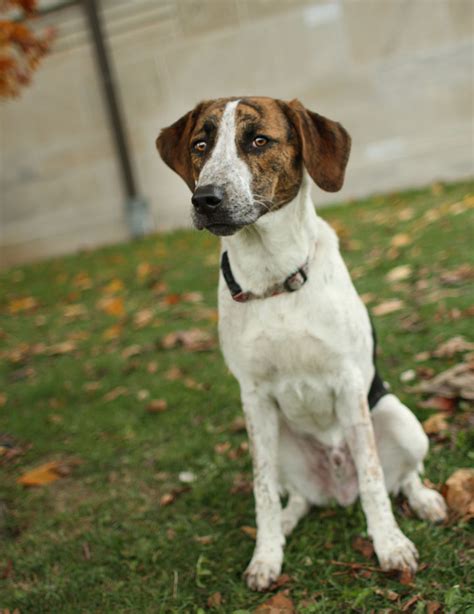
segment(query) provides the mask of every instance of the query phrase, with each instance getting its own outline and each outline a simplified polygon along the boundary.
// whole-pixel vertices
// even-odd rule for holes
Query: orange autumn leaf
[[[122,316],[125,311],[124,306],[124,302],[123,298],[119,297],[104,297],[97,304],[98,308],[104,312],[109,315],[116,316]]]
[[[112,280],[101,290],[106,294],[114,294],[123,290],[124,286],[124,285],[123,281],[117,278],[116,278]]]
[[[80,464],[80,460],[73,459],[65,462],[55,461],[48,462],[43,464],[28,471],[17,479],[17,483],[30,487],[31,486],[40,486],[48,484],[70,474],[71,470],[74,465]]]

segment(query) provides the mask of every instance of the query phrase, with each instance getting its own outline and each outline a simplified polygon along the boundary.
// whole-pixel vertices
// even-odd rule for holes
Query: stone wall
[[[353,137],[353,152],[344,189],[334,196],[315,189],[316,202],[322,204],[377,192],[470,176],[474,173],[472,116],[473,104],[473,1],[464,0],[103,0],[104,17],[129,133],[130,147],[140,189],[150,204],[156,228],[166,229],[189,225],[189,194],[184,183],[159,160],[153,143],[160,128],[175,120],[201,99],[230,95],[267,95],[287,99],[299,97],[308,107],[343,123]],[[80,5],[41,18],[40,23],[55,24],[60,32],[54,48],[21,98],[0,104],[0,263],[4,266],[128,238],[124,212],[124,197],[86,23]]]

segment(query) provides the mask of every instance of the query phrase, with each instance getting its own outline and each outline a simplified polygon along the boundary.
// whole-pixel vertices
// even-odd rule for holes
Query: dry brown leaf
[[[117,386],[119,387],[114,388],[104,395],[103,400],[107,402],[113,401],[122,396],[126,396],[128,394],[128,390],[127,388],[122,386]]]
[[[4,407],[6,405],[8,397],[6,393],[0,393],[0,407]]]
[[[227,430],[232,433],[235,433],[242,432],[246,431],[246,423],[244,418],[240,416],[236,418],[235,418],[228,428]]]
[[[42,486],[57,480],[70,474],[73,467],[81,463],[78,459],[71,459],[67,461],[53,461],[43,464],[28,471],[17,479],[17,483],[27,486]]]
[[[453,357],[456,353],[460,353],[474,350],[474,343],[468,341],[462,336],[456,336],[440,344],[433,352],[433,356],[440,358],[448,358]]]
[[[440,373],[431,379],[423,382],[413,389],[414,391],[432,394],[442,397],[455,399],[460,398],[468,400],[474,400],[474,365],[467,362],[462,362],[447,370]]]
[[[176,496],[172,493],[167,493],[163,495],[162,496],[159,501],[159,505],[163,507],[172,504],[175,500]]]
[[[172,306],[180,303],[182,299],[181,295],[177,293],[173,293],[164,297],[162,303],[168,306]]]
[[[405,280],[409,278],[412,274],[413,270],[410,265],[400,265],[392,269],[385,275],[385,279],[390,282],[396,282]]]
[[[379,304],[372,308],[371,312],[376,316],[380,316],[392,313],[398,311],[404,307],[404,300],[393,298],[395,299],[390,299]]]
[[[417,602],[422,599],[422,595],[417,594],[412,597],[406,601],[403,605],[401,609],[402,613],[407,611]]]
[[[268,590],[270,591],[274,591],[291,582],[292,578],[287,574],[281,574],[270,586]]]
[[[361,300],[367,305],[375,300],[376,296],[374,293],[368,292],[360,295]]]
[[[72,319],[77,319],[87,315],[88,311],[85,305],[78,303],[80,304],[74,304],[66,306],[63,314],[65,318]]]
[[[73,285],[82,290],[86,290],[92,288],[93,284],[92,280],[88,275],[88,274],[84,272],[80,272],[74,277],[73,281]]]
[[[443,284],[448,285],[456,285],[462,283],[466,281],[474,278],[474,267],[467,263],[461,265],[454,269],[445,271],[440,275],[440,280]]]
[[[133,345],[127,347],[122,350],[121,355],[123,358],[127,359],[141,354],[143,350],[142,346],[141,346],[137,344],[133,344]]]
[[[441,432],[449,429],[449,425],[447,421],[448,413],[441,412],[431,416],[426,420],[422,424],[424,430],[428,435],[433,434],[437,434]]]
[[[448,507],[463,519],[468,520],[474,517],[474,469],[470,468],[462,468],[454,472],[447,480],[443,488],[443,496],[445,497]]]
[[[214,449],[217,454],[224,454],[230,450],[231,446],[230,442],[226,441],[227,442],[222,442],[215,445]]]
[[[202,302],[203,300],[203,296],[201,292],[188,292],[181,295],[182,300],[187,302],[194,303]]]
[[[38,301],[33,297],[29,296],[11,300],[8,304],[8,310],[10,314],[15,314],[21,312],[28,311],[32,311],[38,307]]]
[[[173,349],[177,347],[182,347],[188,351],[204,351],[209,350],[215,347],[215,341],[212,335],[208,331],[196,328],[183,331],[177,331],[167,334],[162,340],[161,346],[165,349]]]
[[[381,596],[388,600],[393,602],[398,600],[400,596],[399,595],[399,594],[394,591],[389,589],[385,589],[375,588],[374,591],[376,594]]]
[[[426,610],[426,614],[435,614],[441,610],[442,606],[440,602],[434,601],[428,601],[426,604],[427,609]]]
[[[145,410],[149,413],[161,413],[167,410],[168,406],[167,401],[164,399],[154,399],[149,402]]]
[[[409,586],[413,584],[414,576],[413,572],[407,567],[402,570],[399,574],[399,583],[403,585]]]
[[[240,529],[241,531],[251,538],[251,539],[256,540],[257,531],[255,527],[247,526],[241,526]]]
[[[209,596],[207,600],[207,607],[210,608],[218,607],[222,605],[223,601],[223,600],[222,596],[220,592],[216,592]]]
[[[122,297],[104,297],[98,301],[97,306],[98,308],[108,315],[110,315],[118,317],[123,315],[125,311],[124,306],[124,301]]]
[[[183,371],[178,367],[176,366],[172,366],[165,374],[165,378],[169,381],[174,381],[182,379],[184,375]]]
[[[456,400],[452,398],[448,398],[437,396],[433,396],[423,401],[418,402],[418,407],[426,409],[434,409],[438,410],[442,412],[448,412],[450,413],[454,411],[456,407]]]
[[[195,380],[191,378],[185,378],[184,380],[184,384],[186,388],[194,390],[198,390],[201,391],[206,389],[206,386],[202,383],[198,382]]]
[[[411,237],[408,234],[402,233],[393,236],[390,242],[391,246],[394,247],[401,247],[409,245],[412,241]]]
[[[144,309],[140,310],[134,314],[133,321],[134,326],[139,329],[143,328],[149,325],[153,321],[154,315],[154,311],[148,307]]]
[[[296,610],[292,601],[288,596],[288,591],[281,591],[273,596],[255,609],[253,614],[295,614]]]
[[[47,349],[48,354],[53,356],[56,355],[61,355],[69,353],[75,351],[77,346],[71,339],[66,341],[51,345]]]
[[[372,558],[374,554],[374,548],[371,540],[358,536],[353,539],[352,544],[352,548],[363,555],[366,558]]]
[[[211,535],[206,535],[202,536],[194,536],[194,540],[198,543],[202,545],[207,545],[211,544],[214,540],[214,537]]]

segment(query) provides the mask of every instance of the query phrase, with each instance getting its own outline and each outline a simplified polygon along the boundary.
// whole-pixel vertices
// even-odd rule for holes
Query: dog
[[[367,310],[355,289],[340,254],[337,237],[329,225],[317,215],[310,195],[311,179],[324,191],[338,191],[342,186],[351,146],[350,136],[340,124],[305,108],[297,99],[290,102],[264,97],[235,97],[204,101],[161,132],[155,143],[164,162],[182,177],[192,191],[192,215],[194,226],[222,237],[221,267],[218,290],[220,343],[227,366],[239,382],[253,464],[257,533],[255,551],[245,573],[249,588],[261,591],[267,589],[281,573],[285,540],[312,506],[322,506],[333,501],[347,507],[359,497],[381,569],[416,571],[418,554],[414,544],[400,531],[392,511],[389,494],[401,491],[418,517],[435,522],[444,521],[447,511],[442,495],[422,484],[420,477],[429,442],[417,418],[388,388],[376,369],[375,335]],[[282,509],[280,495],[289,495],[286,507]]]

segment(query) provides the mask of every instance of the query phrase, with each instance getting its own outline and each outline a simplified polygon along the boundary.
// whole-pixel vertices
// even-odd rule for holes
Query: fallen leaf
[[[72,319],[77,319],[87,315],[88,311],[84,304],[73,304],[65,307],[63,314],[65,318]]]
[[[412,240],[410,236],[407,234],[401,233],[393,236],[390,242],[391,246],[394,247],[402,247],[411,244]]]
[[[253,614],[294,614],[295,610],[293,602],[288,596],[287,591],[283,591],[276,594],[255,609]]]
[[[440,280],[443,284],[448,285],[456,285],[462,283],[466,281],[474,278],[474,267],[469,264],[465,263],[454,269],[445,271],[440,275]]]
[[[77,348],[76,344],[73,341],[70,340],[51,345],[47,349],[47,353],[52,356],[57,355],[63,355],[72,352]]]
[[[124,306],[124,301],[122,297],[104,297],[98,301],[97,306],[98,308],[108,315],[110,315],[118,317],[123,315],[125,311]]]
[[[137,344],[133,344],[133,345],[127,347],[122,350],[121,355],[122,357],[127,359],[141,354],[143,350],[142,346],[141,346]]]
[[[103,400],[107,402],[113,401],[122,396],[126,396],[128,393],[128,389],[122,386],[117,386],[119,387],[114,388],[104,395]]]
[[[4,407],[6,405],[8,397],[6,393],[0,393],[0,407]]]
[[[401,309],[404,307],[404,300],[393,298],[395,299],[390,299],[379,304],[372,308],[372,313],[376,316],[380,316],[392,313]]]
[[[434,601],[428,601],[426,604],[426,614],[435,614],[439,611],[441,610],[442,606],[440,602]]]
[[[247,526],[241,526],[240,529],[241,531],[251,538],[251,539],[256,540],[257,531],[255,527]]]
[[[412,369],[410,369],[405,371],[400,374],[400,381],[404,383],[406,383],[412,381],[416,378],[416,371]]]
[[[223,601],[223,600],[222,596],[220,592],[216,592],[209,596],[207,600],[207,607],[210,608],[218,607],[222,605]]]
[[[367,305],[375,300],[376,296],[374,293],[368,292],[360,295],[361,300]]]
[[[163,507],[172,504],[176,498],[174,494],[170,493],[163,494],[159,501],[159,505]]]
[[[224,454],[230,450],[231,446],[230,442],[226,441],[227,442],[222,442],[215,445],[214,449],[216,453],[221,455]]]
[[[210,544],[214,541],[214,537],[211,535],[207,535],[203,536],[194,536],[194,540],[198,543],[202,545],[206,545]]]
[[[145,410],[149,413],[161,413],[167,410],[168,405],[166,400],[162,399],[154,399],[149,402]]]
[[[352,544],[352,548],[363,555],[366,558],[372,558],[374,554],[374,548],[371,540],[358,536],[353,539]]]
[[[235,418],[228,428],[227,430],[232,433],[245,432],[246,430],[246,423],[244,418],[240,416],[236,418]]]
[[[103,339],[108,340],[112,340],[117,338],[120,337],[123,331],[123,325],[121,324],[114,324],[114,325],[106,329],[102,335]]]
[[[390,282],[395,282],[405,280],[411,276],[413,271],[411,265],[402,265],[396,267],[392,269],[385,275],[385,279]]]
[[[32,311],[38,307],[38,301],[33,297],[29,296],[11,300],[8,304],[8,310],[10,314],[15,314],[21,312],[28,311]]]
[[[164,377],[169,381],[175,381],[180,379],[184,377],[184,374],[182,370],[178,367],[177,366],[173,366],[165,373]]]
[[[111,280],[102,290],[104,293],[109,294],[114,294],[124,289],[124,284],[122,280],[116,278],[116,279]]]
[[[142,262],[137,265],[137,276],[139,280],[143,280],[150,275],[153,269],[152,265],[150,263],[146,262]]]
[[[162,340],[161,344],[164,349],[173,349],[177,347],[182,347],[188,351],[204,351],[209,350],[215,347],[215,341],[212,335],[207,331],[195,328],[183,331],[178,331],[167,334]]]
[[[427,420],[423,421],[422,425],[424,430],[428,435],[433,434],[437,434],[441,432],[449,429],[449,425],[446,419],[448,416],[448,414],[442,412],[430,416]]]
[[[181,295],[182,300],[187,302],[194,303],[202,302],[203,300],[203,296],[201,292],[188,292]]]
[[[462,336],[456,336],[439,345],[433,352],[433,356],[440,358],[448,358],[453,357],[456,353],[460,353],[474,350],[474,343],[468,341]]]
[[[198,382],[195,380],[191,378],[185,378],[184,380],[184,384],[186,388],[194,390],[198,390],[201,391],[206,389],[206,386],[202,383]]]
[[[437,396],[433,396],[425,400],[417,403],[418,407],[426,409],[434,409],[438,410],[442,412],[453,412],[456,407],[456,400],[452,398],[448,398]]]
[[[447,480],[443,488],[443,494],[446,500],[448,507],[455,512],[458,516],[464,520],[468,520],[474,517],[474,469],[470,468],[462,468],[455,471]]]
[[[430,352],[426,351],[422,351],[424,352],[417,353],[415,356],[415,360],[419,362],[428,360],[431,356]]]
[[[413,572],[407,567],[402,570],[399,574],[399,583],[403,585],[409,586],[413,584],[414,576]]]
[[[394,591],[389,589],[385,589],[375,588],[374,591],[377,595],[381,596],[388,600],[393,602],[398,600],[400,596],[399,595],[399,594]]]
[[[406,601],[403,605],[401,609],[402,612],[408,611],[415,603],[422,599],[422,596],[418,594],[419,595],[415,595]]]
[[[253,484],[251,480],[244,474],[239,473],[234,477],[232,485],[230,489],[230,494],[245,494],[247,495],[252,493],[253,489]]]
[[[133,321],[135,328],[140,329],[145,327],[150,324],[153,320],[154,316],[154,311],[148,307],[144,309],[140,310],[134,314]]]
[[[180,303],[182,299],[181,295],[177,293],[173,293],[164,297],[162,302],[166,305],[171,306],[175,305]]]
[[[43,464],[28,471],[17,479],[17,483],[27,486],[39,486],[47,484],[57,480],[70,474],[72,468],[81,462],[77,459],[71,459],[67,461],[53,461]]]
[[[92,288],[93,284],[92,280],[88,275],[88,274],[84,272],[80,272],[74,277],[73,281],[73,285],[77,287],[82,290],[86,290]]]
[[[274,591],[291,582],[292,578],[287,574],[281,574],[270,586],[268,590],[270,591]]]
[[[474,400],[474,365],[467,362],[462,362],[447,370],[440,373],[431,379],[420,383],[414,390],[418,392],[428,393],[447,398],[460,398],[468,400]]]

